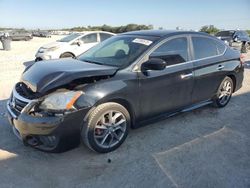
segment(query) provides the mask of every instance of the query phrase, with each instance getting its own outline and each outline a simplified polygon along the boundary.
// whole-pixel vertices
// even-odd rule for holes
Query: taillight
[[[240,61],[241,65],[244,65],[245,61],[245,56],[246,55],[242,54],[240,56]]]

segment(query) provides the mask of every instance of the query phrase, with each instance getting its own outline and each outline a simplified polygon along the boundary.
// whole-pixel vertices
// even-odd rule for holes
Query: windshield
[[[235,31],[220,31],[222,32],[218,32],[216,35],[216,36],[225,37],[229,37],[233,36],[234,32]]]
[[[63,38],[57,41],[60,42],[69,42],[75,39],[80,36],[82,35],[78,33],[74,33],[76,34],[72,34]]]
[[[94,63],[112,66],[120,67],[124,67],[129,65],[133,62],[144,52],[149,48],[155,40],[157,38],[151,37],[140,37],[121,35],[122,36],[118,36],[112,37],[97,45],[86,52],[79,56],[79,60]]]

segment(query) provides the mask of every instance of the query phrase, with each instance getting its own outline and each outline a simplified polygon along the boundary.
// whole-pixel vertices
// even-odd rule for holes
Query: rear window
[[[218,37],[232,37],[234,35],[235,31],[220,31],[222,32],[219,32],[215,35]]]
[[[201,37],[192,37],[192,41],[193,45],[195,60],[205,58],[214,56],[219,55],[224,53],[226,47],[225,46],[225,45],[220,42],[209,38]]]

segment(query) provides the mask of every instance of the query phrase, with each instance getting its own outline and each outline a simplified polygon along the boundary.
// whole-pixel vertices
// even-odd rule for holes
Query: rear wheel
[[[221,83],[219,87],[215,98],[213,102],[214,106],[217,107],[223,107],[227,105],[231,98],[233,91],[234,86],[233,82],[231,78],[227,76]]]
[[[130,116],[127,110],[121,105],[117,103],[110,102],[108,103],[102,104],[92,111],[88,118],[87,124],[83,126],[81,135],[85,144],[91,149],[97,152],[104,153],[110,152],[116,149],[123,143],[127,136],[130,125]]]
[[[74,58],[75,56],[71,53],[67,52],[62,54],[61,53],[60,58]]]

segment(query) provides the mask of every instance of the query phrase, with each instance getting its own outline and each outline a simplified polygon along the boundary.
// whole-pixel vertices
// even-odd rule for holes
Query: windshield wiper
[[[83,61],[88,63],[92,63],[100,65],[105,65],[103,63],[95,61],[83,59],[80,59]]]

